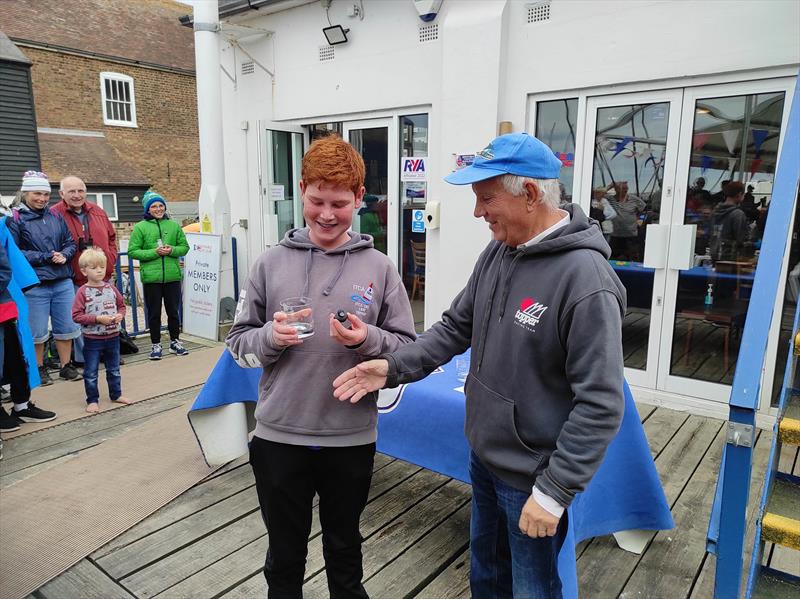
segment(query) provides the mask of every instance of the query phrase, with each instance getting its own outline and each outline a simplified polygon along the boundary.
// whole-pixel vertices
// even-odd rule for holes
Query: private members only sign
[[[214,340],[218,339],[221,248],[221,236],[201,233],[187,233],[186,237],[189,245],[189,251],[185,259],[184,271],[183,328],[184,332],[204,338]]]

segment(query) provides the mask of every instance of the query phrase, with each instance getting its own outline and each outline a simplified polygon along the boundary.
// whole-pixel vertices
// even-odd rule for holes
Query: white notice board
[[[183,329],[185,333],[217,341],[219,320],[219,295],[221,252],[221,236],[202,233],[187,233],[186,237],[189,245],[189,250],[184,263]]]

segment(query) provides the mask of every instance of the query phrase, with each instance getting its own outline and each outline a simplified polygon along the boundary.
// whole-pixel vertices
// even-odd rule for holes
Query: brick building
[[[199,150],[194,62],[193,32],[177,20],[188,11],[186,5],[166,0],[3,0],[0,15],[0,28],[32,63],[31,76],[42,168],[54,182],[70,173],[85,179],[91,200],[99,202],[118,223],[135,222],[141,218],[140,196],[151,186],[170,201],[196,200],[199,190]],[[21,173],[10,179],[21,180]]]

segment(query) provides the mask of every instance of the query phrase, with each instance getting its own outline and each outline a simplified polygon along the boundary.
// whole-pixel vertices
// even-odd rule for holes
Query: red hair
[[[328,185],[335,188],[348,189],[357,195],[364,183],[365,175],[365,166],[361,155],[349,144],[336,135],[329,135],[313,142],[303,157],[301,175],[305,184]]]

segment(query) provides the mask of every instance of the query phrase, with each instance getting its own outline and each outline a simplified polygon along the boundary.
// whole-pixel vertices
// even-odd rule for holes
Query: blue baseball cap
[[[497,137],[485,148],[477,153],[472,164],[445,177],[446,182],[456,185],[467,185],[498,176],[509,174],[538,179],[558,179],[562,163],[548,146],[535,137],[523,132],[507,134]]]

